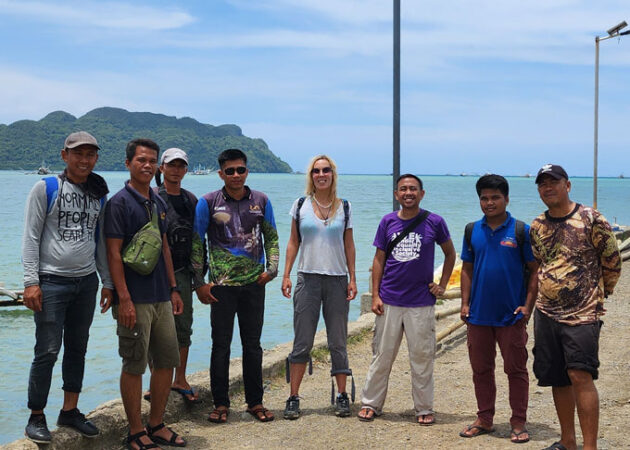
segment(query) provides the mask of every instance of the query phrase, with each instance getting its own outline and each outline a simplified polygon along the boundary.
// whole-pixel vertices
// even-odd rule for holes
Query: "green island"
[[[59,156],[65,137],[73,131],[85,130],[95,136],[101,147],[98,164],[99,170],[124,170],[125,146],[130,139],[143,137],[154,139],[163,149],[178,147],[186,151],[189,157],[191,171],[198,167],[212,170],[217,168],[217,154],[228,148],[239,148],[247,154],[249,167],[252,172],[289,173],[293,170],[290,166],[272,153],[263,139],[244,136],[239,126],[230,124],[216,126],[202,123],[190,117],[181,118],[148,112],[130,112],[120,108],[102,107],[93,110],[78,118],[64,111],[51,112],[40,120],[21,120],[8,125],[0,124],[0,167],[5,170],[35,170],[42,165],[48,165],[51,170],[61,170],[63,164]]]

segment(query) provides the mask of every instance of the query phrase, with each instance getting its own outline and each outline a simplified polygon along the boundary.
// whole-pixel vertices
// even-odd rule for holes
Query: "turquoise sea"
[[[34,326],[31,312],[22,307],[0,308],[0,355],[2,363],[2,376],[0,380],[0,445],[22,437],[29,412],[26,407],[28,374],[33,354]],[[391,177],[383,175],[341,175],[339,181],[338,194],[352,203],[355,242],[357,250],[357,274],[359,293],[367,292],[369,271],[373,254],[372,240],[380,218],[392,209]],[[0,177],[0,228],[3,238],[0,242],[0,280],[7,288],[22,289],[21,248],[24,203],[31,186],[42,177],[18,172],[1,171]],[[119,397],[118,382],[120,367],[114,321],[109,313],[101,316],[97,307],[88,350],[84,386],[79,406],[86,413],[105,401]],[[443,216],[449,226],[456,248],[460,249],[465,224],[481,216],[474,187],[477,177],[441,176],[422,176],[426,193],[422,206]],[[251,188],[265,192],[273,204],[280,241],[282,271],[285,249],[290,227],[289,209],[293,201],[303,193],[305,175],[289,174],[250,174],[248,184]],[[281,295],[279,278],[268,284],[264,327],[262,340],[265,350],[292,339],[292,303]],[[630,179],[599,179],[599,208],[611,223],[630,224]],[[512,177],[509,211],[515,216],[528,223],[545,208],[537,194],[533,178]],[[195,302],[193,343],[190,351],[189,372],[208,370],[210,349],[209,307]],[[220,188],[221,182],[216,174],[200,176],[187,175],[183,186],[198,195]],[[56,365],[47,409],[49,425],[53,426],[62,402],[60,362]],[[572,200],[591,205],[592,201],[592,178],[573,178]],[[103,172],[112,192],[116,192],[127,178],[127,172]],[[236,332],[231,356],[240,356],[240,343]],[[359,315],[358,297],[351,305],[351,320]],[[441,252],[437,251],[436,265],[441,264]]]

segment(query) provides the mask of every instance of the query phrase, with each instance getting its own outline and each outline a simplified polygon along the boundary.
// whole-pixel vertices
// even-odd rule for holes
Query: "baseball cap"
[[[178,148],[168,148],[162,155],[161,160],[161,164],[165,164],[177,159],[182,159],[188,166],[188,158],[186,153],[182,150]]]
[[[97,148],[97,150],[100,149],[96,139],[90,134],[84,131],[79,131],[70,134],[66,139],[64,143],[64,149],[73,149],[78,147],[82,145],[89,145]]]
[[[565,170],[559,165],[549,164],[544,164],[540,169],[537,174],[535,182],[537,185],[540,181],[540,178],[544,175],[549,175],[555,179],[559,179],[564,178],[568,180],[568,176]]]

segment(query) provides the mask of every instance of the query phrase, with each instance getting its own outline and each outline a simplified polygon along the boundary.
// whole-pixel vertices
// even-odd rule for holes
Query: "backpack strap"
[[[165,188],[164,184],[160,184],[157,188],[154,188],[154,192],[158,194],[164,201],[164,202],[168,204],[168,195]]]
[[[183,195],[184,204],[185,204],[190,216],[194,221],[195,205],[196,199],[194,195],[192,193],[185,189],[181,188],[181,191]]]
[[[195,209],[194,204],[196,199],[192,193],[181,187],[181,192],[182,200],[187,211],[190,217],[194,218]],[[171,208],[173,207],[169,201],[169,197],[164,184],[158,186],[153,188],[154,192],[159,195],[168,207]]]
[[[524,248],[525,240],[525,223],[519,220],[515,220],[515,238],[520,251],[521,259],[522,263],[525,264]]]
[[[95,255],[96,253],[96,248],[98,247],[100,232],[100,224],[98,220],[95,229],[95,245],[96,243],[95,250]],[[99,201],[100,201],[101,208],[100,210],[100,214],[104,214],[104,210],[106,199],[106,195],[102,197],[101,197]]]
[[[349,220],[349,212],[350,208],[349,203],[346,199],[342,199],[343,204],[344,216],[344,232],[347,227]]]
[[[474,251],[472,245],[472,234],[474,226],[474,222],[470,222],[465,226],[465,230],[464,234],[466,246],[467,246],[467,250],[472,254],[474,260]]]
[[[304,203],[306,197],[300,197],[298,200],[295,216],[295,221],[297,233],[298,241],[299,244],[301,241],[301,236],[299,228],[300,211],[302,206]]]
[[[47,214],[49,213],[58,195],[58,180],[57,176],[52,176],[50,177],[46,177],[42,179],[45,181],[46,186],[47,206]]]
[[[387,260],[390,255],[397,244],[401,241],[414,229],[419,225],[430,215],[430,211],[424,209],[423,212],[417,215],[415,219],[409,224],[407,226],[398,236],[388,244],[385,254],[385,260]]]

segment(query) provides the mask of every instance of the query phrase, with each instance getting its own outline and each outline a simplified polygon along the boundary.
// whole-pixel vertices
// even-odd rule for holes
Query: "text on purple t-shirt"
[[[431,212],[429,216],[396,245],[386,261],[379,291],[380,297],[384,303],[395,306],[410,307],[427,306],[434,305],[436,300],[429,290],[429,285],[433,280],[435,247],[435,243],[440,245],[451,239],[446,223],[442,217]],[[386,252],[389,243],[399,235],[414,218],[407,220],[403,220],[398,217],[398,213],[395,211],[383,217],[377,230],[373,245]]]

